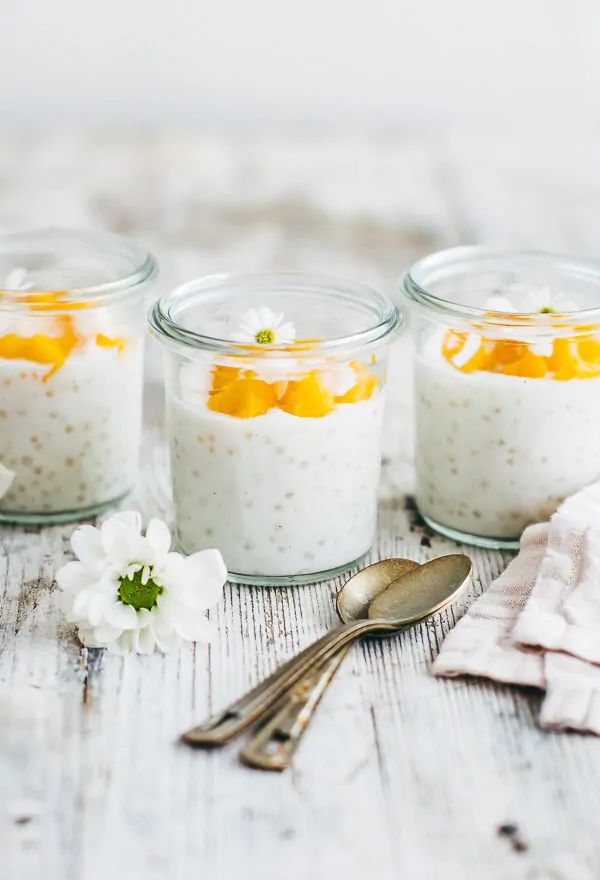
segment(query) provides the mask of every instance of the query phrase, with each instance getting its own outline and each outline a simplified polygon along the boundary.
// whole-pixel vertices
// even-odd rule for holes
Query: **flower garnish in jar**
[[[315,581],[348,568],[369,549],[374,534],[381,451],[380,446],[388,347],[400,324],[399,312],[387,298],[363,286],[305,275],[261,275],[253,276],[217,276],[188,284],[156,303],[150,322],[165,351],[167,417],[178,544],[188,553],[213,545],[220,548],[232,579],[253,583],[298,583]]]
[[[458,248],[428,257],[413,266],[403,279],[403,290],[415,309],[417,333],[415,367],[417,502],[422,516],[435,529],[453,538],[487,546],[515,546],[526,525],[547,519],[565,497],[600,477],[598,430],[600,415],[600,268],[571,259],[538,253],[499,252],[484,247]]]
[[[91,515],[120,499],[130,488],[135,477],[140,442],[144,327],[144,297],[157,266],[150,255],[130,243],[110,236],[47,231],[38,233],[0,236],[0,455],[0,519],[25,522],[65,521]]]

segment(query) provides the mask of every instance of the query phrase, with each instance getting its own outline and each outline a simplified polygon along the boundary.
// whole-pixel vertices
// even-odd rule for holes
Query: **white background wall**
[[[104,125],[159,124],[339,125],[400,128],[445,125],[516,126],[564,131],[572,127],[594,129],[600,121],[600,0],[341,0],[34,0],[0,0],[0,123],[7,127],[42,124]]]

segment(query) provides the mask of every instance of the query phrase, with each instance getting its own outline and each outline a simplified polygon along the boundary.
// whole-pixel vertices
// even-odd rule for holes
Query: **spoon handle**
[[[288,767],[303,735],[321,700],[343,661],[354,645],[354,641],[333,655],[329,655],[306,674],[281,700],[273,715],[253,735],[239,753],[240,760],[249,766],[265,770],[282,771]]]
[[[243,731],[264,713],[316,663],[335,652],[345,644],[369,632],[393,632],[398,628],[394,624],[379,620],[361,620],[356,622],[342,625],[319,639],[280,667],[271,675],[250,691],[220,712],[182,734],[181,740],[189,745],[199,747],[211,747],[223,745]]]

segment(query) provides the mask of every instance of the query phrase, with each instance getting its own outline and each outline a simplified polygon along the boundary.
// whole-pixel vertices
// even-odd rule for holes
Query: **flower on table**
[[[264,345],[281,345],[292,344],[296,337],[294,325],[288,321],[284,321],[283,313],[276,314],[264,306],[256,309],[249,309],[242,315],[238,329],[232,336],[233,340],[241,343],[253,345],[259,344]]]
[[[60,603],[67,620],[77,626],[80,640],[88,647],[105,647],[116,653],[152,653],[155,649],[167,653],[175,651],[186,641],[210,641],[212,629],[205,612],[221,600],[227,571],[220,552],[215,549],[202,550],[187,557],[170,549],[171,537],[167,525],[160,519],[151,519],[144,536],[140,513],[128,511],[114,514],[98,528],[82,524],[71,536],[71,546],[78,560],[67,563],[56,572],[56,580],[62,592]]]

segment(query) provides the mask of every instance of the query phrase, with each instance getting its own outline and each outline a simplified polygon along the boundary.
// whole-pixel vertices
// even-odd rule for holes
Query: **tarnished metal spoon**
[[[361,593],[350,579],[337,595],[338,614],[345,623],[362,619],[404,621],[403,627],[421,621],[452,603],[470,580],[471,564],[470,559],[460,553],[435,559],[421,566],[414,564],[389,586],[383,582],[378,585],[375,577],[370,580],[370,588]],[[240,752],[240,759],[249,766],[267,770],[282,771],[288,767],[301,739],[323,695],[352,646],[352,642],[314,667],[289,692],[280,702],[280,707],[252,737]]]
[[[287,690],[303,676],[315,661],[315,657],[322,649],[327,654],[327,647],[338,631],[327,634],[281,666],[269,677],[221,712],[183,734],[181,738],[187,744],[199,747],[209,747],[223,745],[242,732],[270,709],[274,708],[274,704],[286,694]],[[375,563],[356,573],[344,585],[343,590],[353,610],[343,620],[349,623],[366,617],[366,611],[372,598],[399,577],[417,566],[416,562],[401,558],[393,558]]]

